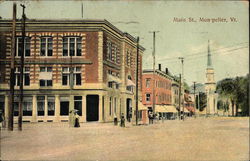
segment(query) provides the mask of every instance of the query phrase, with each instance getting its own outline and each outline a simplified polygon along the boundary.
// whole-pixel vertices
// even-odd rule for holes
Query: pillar
[[[104,95],[99,95],[99,122],[103,122],[103,105],[102,96]]]
[[[44,116],[44,120],[46,121],[48,117],[48,97],[49,96],[45,95],[45,102],[43,103],[45,103]]]
[[[55,95],[55,121],[58,122],[59,122],[60,114],[60,100],[59,95]]]
[[[75,122],[74,119],[74,111],[73,113],[74,107],[74,95],[70,95],[69,98],[69,126],[72,127],[73,127]]]
[[[37,120],[37,95],[33,95],[32,104],[32,122],[36,122]]]
[[[8,95],[5,95],[5,99],[4,102],[5,102],[4,106],[5,110],[4,108],[5,114],[4,113],[5,120],[6,126],[7,124],[9,119],[8,115],[9,111],[9,99]],[[13,108],[14,110],[14,105]]]
[[[85,122],[86,122],[86,116],[87,118],[86,109],[86,95],[82,95],[82,121]]]

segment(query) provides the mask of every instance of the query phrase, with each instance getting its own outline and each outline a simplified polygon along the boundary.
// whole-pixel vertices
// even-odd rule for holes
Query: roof
[[[163,71],[157,69],[155,70],[156,74],[159,74],[172,80],[173,78],[171,74],[172,73],[168,73],[168,74]],[[142,73],[142,74],[153,73],[153,69],[144,69]]]
[[[64,31],[66,30],[74,32],[75,31],[91,31],[95,30],[96,31],[104,30],[118,35],[123,38],[127,39],[133,42],[133,43],[137,43],[137,39],[128,33],[124,32],[123,32],[116,27],[108,21],[104,19],[79,19],[75,20],[69,19],[27,19],[26,22],[26,31]],[[11,31],[12,25],[12,20],[10,19],[0,19],[0,31]],[[21,31],[21,21],[17,19],[16,26],[17,31]],[[146,49],[140,45],[140,49],[144,51]]]

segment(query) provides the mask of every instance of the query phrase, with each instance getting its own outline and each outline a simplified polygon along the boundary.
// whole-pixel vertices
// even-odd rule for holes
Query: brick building
[[[26,20],[26,27],[25,50],[24,87],[23,121],[40,122],[55,121],[53,122],[68,121],[70,112],[74,109],[77,109],[80,116],[80,122],[92,121],[107,122],[113,120],[115,116],[119,118],[122,112],[127,116],[134,113],[135,107],[135,85],[136,63],[136,39],[129,34],[121,31],[106,20]],[[7,119],[8,116],[8,99],[10,76],[11,34],[12,24],[12,20],[0,20],[1,46],[0,56],[1,60],[0,83],[0,103]],[[18,96],[19,90],[19,85],[20,69],[17,64],[20,62],[21,42],[21,24],[17,21],[17,47],[15,59],[16,63],[15,70],[15,95]],[[142,57],[144,48],[139,46],[139,82],[141,81],[142,69]],[[18,116],[18,100],[15,96],[14,115]]]
[[[159,68],[155,71],[155,76],[154,76],[153,70],[143,70],[142,77],[142,103],[147,107],[149,111],[153,111],[153,81],[155,78],[155,112],[165,117],[169,117],[172,115],[177,113],[176,107],[173,106],[172,99],[172,93],[171,89],[173,77],[169,74],[167,67],[165,72],[161,70],[161,64],[159,64]]]

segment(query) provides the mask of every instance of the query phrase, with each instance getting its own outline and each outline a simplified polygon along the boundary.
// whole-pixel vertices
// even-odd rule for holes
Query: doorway
[[[130,123],[132,116],[132,101],[129,97],[126,102],[126,118]]]
[[[87,104],[86,109],[87,117],[86,115],[86,120],[89,121],[98,121],[99,119],[99,96],[97,95],[87,95],[86,98],[86,104]]]

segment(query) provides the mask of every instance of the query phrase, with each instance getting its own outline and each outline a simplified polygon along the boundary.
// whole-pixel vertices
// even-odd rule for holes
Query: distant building
[[[49,121],[59,122],[68,120],[70,112],[76,108],[82,122],[91,121],[95,121],[104,122],[113,121],[115,116],[119,118],[122,112],[127,116],[134,116],[135,106],[135,85],[136,63],[136,39],[127,33],[122,32],[106,20],[27,20],[26,25],[25,52],[24,87],[23,120],[32,122]],[[0,66],[1,70],[0,89],[0,101],[1,107],[5,113],[5,116],[8,120],[8,109],[10,74],[11,36],[12,20],[0,20],[1,46],[0,56],[1,60]],[[21,23],[17,22],[17,42],[15,74],[15,96],[18,96],[19,88],[20,67],[17,65],[20,61],[21,45]],[[141,82],[142,68],[142,56],[145,49],[140,46],[139,53],[139,82]],[[15,97],[15,102],[14,115],[18,116],[18,97]]]
[[[215,93],[216,89],[216,83],[214,79],[214,69],[213,69],[211,56],[210,49],[210,45],[208,40],[208,50],[207,63],[206,76],[205,91],[207,95],[207,102],[206,113],[209,114],[213,115],[217,113],[217,94]]]
[[[161,64],[159,64],[159,68],[155,71],[155,76],[152,69],[148,70],[143,70],[142,77],[142,102],[148,109],[148,111],[154,111],[160,115],[164,116],[165,117],[170,117],[177,114],[177,112],[176,108],[172,103],[172,77],[169,73],[167,67],[165,72],[161,70]],[[155,92],[153,97],[153,93],[154,79],[155,81]],[[155,97],[155,109],[153,109],[153,100]]]

